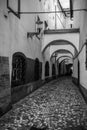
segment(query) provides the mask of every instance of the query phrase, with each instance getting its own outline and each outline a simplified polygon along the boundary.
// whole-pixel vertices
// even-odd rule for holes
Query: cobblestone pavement
[[[3,116],[0,120],[0,130],[29,130],[33,125],[38,128],[42,128],[47,127],[47,130],[67,130],[69,127],[69,130],[73,130],[72,127],[74,128],[78,128],[78,130],[83,130],[78,126],[84,126],[85,129],[87,129],[87,106],[84,100],[79,92],[77,87],[72,83],[70,78],[60,78],[60,79],[50,82],[47,84],[46,84],[28,96],[17,103],[13,106],[13,109]]]

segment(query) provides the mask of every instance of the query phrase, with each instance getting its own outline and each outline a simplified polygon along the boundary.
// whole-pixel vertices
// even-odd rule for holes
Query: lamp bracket
[[[41,34],[38,32],[27,32],[27,38],[31,38],[32,39],[35,35],[40,41],[39,35]]]

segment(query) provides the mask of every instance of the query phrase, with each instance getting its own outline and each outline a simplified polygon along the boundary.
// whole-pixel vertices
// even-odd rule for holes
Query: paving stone
[[[3,116],[0,120],[0,130],[30,130],[32,127],[33,126],[39,130],[43,129],[50,130],[86,130],[87,128],[87,105],[84,100],[77,87],[71,82],[71,78],[64,78],[66,77],[50,82],[37,90],[28,96],[17,103],[13,106],[13,109]],[[84,127],[85,129],[82,128]]]

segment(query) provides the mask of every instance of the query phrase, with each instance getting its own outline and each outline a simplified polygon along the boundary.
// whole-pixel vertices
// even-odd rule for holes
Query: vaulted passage
[[[16,104],[15,104],[13,109],[7,114],[1,118],[0,123],[0,129],[4,128],[5,129],[9,128],[10,129],[14,128],[15,129],[19,130],[20,129],[27,130],[31,128],[32,126],[35,127],[39,128],[39,130],[42,128],[44,128],[47,130],[56,130],[54,129],[61,130],[87,130],[87,105],[84,100],[82,96],[77,87],[72,82],[70,77],[62,77],[57,80],[49,82],[50,83],[46,84],[27,97]]]

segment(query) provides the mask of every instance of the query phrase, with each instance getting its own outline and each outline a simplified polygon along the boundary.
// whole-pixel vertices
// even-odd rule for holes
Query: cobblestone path
[[[60,78],[60,79],[53,81],[47,84],[46,84],[28,96],[16,104],[14,105],[13,109],[3,116],[0,120],[0,130],[29,130],[33,125],[37,127],[38,128],[42,128],[47,126],[47,130],[75,130],[72,128],[78,128],[78,130],[84,130],[79,127],[80,126],[84,126],[85,129],[87,129],[87,106],[84,100],[79,92],[77,87],[71,82],[71,78]]]

